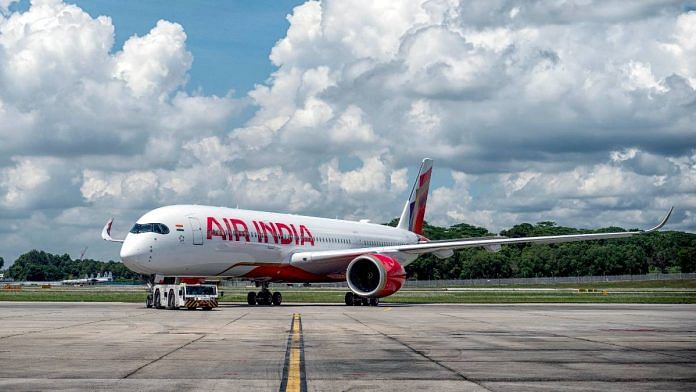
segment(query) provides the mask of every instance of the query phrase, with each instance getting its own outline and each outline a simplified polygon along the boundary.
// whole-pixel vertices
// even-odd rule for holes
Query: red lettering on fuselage
[[[299,225],[299,234],[294,224],[289,224],[278,222],[275,223],[271,222],[255,221],[251,221],[256,231],[256,236],[259,243],[269,243],[269,233],[273,238],[273,242],[277,244],[287,245],[291,245],[294,241],[295,245],[303,245],[307,244],[314,246],[316,241],[309,229],[303,225]],[[219,237],[223,240],[232,241],[238,241],[242,238],[251,243],[251,233],[247,224],[243,220],[235,218],[221,218],[225,229],[218,219],[211,217],[207,217],[207,239],[211,240],[215,237]]]
[[[257,234],[257,238],[258,242],[262,242],[262,239],[260,230],[258,225],[256,221],[252,221],[253,224],[255,228]]]
[[[311,233],[307,227],[303,225],[300,225],[301,246],[305,244],[305,242],[309,242],[313,247],[314,245],[314,239]]]
[[[230,217],[230,221],[233,227],[236,241],[240,241],[240,234],[244,237],[247,242],[250,242],[250,236],[249,232],[248,227],[245,222],[239,219],[231,218]],[[230,234],[230,241],[232,236]]]
[[[224,223],[225,223],[228,235],[228,238],[226,238],[230,241],[232,240],[231,231],[231,227],[229,222],[227,218],[223,218]]]
[[[290,224],[290,228],[292,229],[294,240],[295,238],[295,244],[298,245],[299,243],[299,237],[296,229],[294,225],[292,224]]]
[[[278,240],[278,236],[275,228],[272,223],[267,224],[261,221],[258,222],[258,223],[263,233],[264,242],[267,243],[269,242],[268,237],[268,232],[271,232],[272,235],[275,243],[277,244],[279,242]]]
[[[207,239],[210,240],[215,236],[218,236],[222,238],[222,240],[227,240],[226,232],[220,224],[216,219],[212,217],[207,217]],[[213,223],[217,228],[217,230],[213,228]]]
[[[286,224],[280,223],[276,223],[275,225],[278,231],[278,235],[280,239],[281,244],[286,244],[284,245],[290,244],[294,241],[293,240],[292,238],[293,234],[291,230]],[[287,231],[287,235],[284,234],[283,231]]]

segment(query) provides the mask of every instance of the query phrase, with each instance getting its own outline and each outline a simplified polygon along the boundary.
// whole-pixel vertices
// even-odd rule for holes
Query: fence
[[[568,283],[618,282],[619,281],[642,281],[665,280],[677,280],[696,279],[696,273],[673,273],[669,274],[659,273],[654,274],[638,275],[613,275],[591,276],[549,277],[519,278],[466,279],[440,280],[407,280],[404,287],[407,288],[436,287],[469,286],[504,285],[543,284]],[[248,281],[236,280],[224,281],[223,285],[227,287],[244,287],[248,285],[253,284]],[[338,282],[336,283],[324,283],[312,284],[312,286],[329,287],[347,287],[346,282]],[[271,287],[279,287],[286,286],[286,284],[276,283],[272,283]],[[296,286],[302,284],[293,284]]]
[[[583,276],[551,277],[517,278],[468,279],[444,280],[410,280],[406,282],[405,287],[437,287],[460,286],[495,285],[545,284],[566,283],[582,283],[605,282],[632,281],[675,280],[696,279],[696,273],[673,273],[669,274],[659,273],[654,274],[638,275],[617,275]]]

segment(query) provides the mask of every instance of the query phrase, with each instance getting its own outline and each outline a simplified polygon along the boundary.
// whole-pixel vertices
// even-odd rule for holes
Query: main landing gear
[[[248,305],[281,305],[282,301],[282,296],[280,292],[272,292],[268,289],[269,283],[267,282],[261,282],[261,291],[257,292],[252,291],[248,292],[247,297],[247,301]]]
[[[345,304],[348,306],[378,306],[379,302],[379,298],[370,298],[364,297],[357,295],[352,292],[347,292],[345,296]]]

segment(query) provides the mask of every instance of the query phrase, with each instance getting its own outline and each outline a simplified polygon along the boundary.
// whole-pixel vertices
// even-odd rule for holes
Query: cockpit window
[[[137,224],[137,222],[129,232],[135,234],[152,232],[160,234],[169,234],[169,228],[165,225],[161,223],[153,223]]]
[[[153,231],[152,226],[152,224],[137,224],[137,222],[129,232],[135,234],[151,232]]]

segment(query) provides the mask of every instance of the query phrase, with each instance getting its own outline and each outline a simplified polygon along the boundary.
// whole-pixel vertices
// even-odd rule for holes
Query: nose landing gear
[[[274,305],[279,306],[282,302],[282,294],[279,292],[272,292],[268,289],[269,283],[267,282],[261,282],[261,290],[258,292],[249,291],[247,295],[247,301],[248,305]]]

